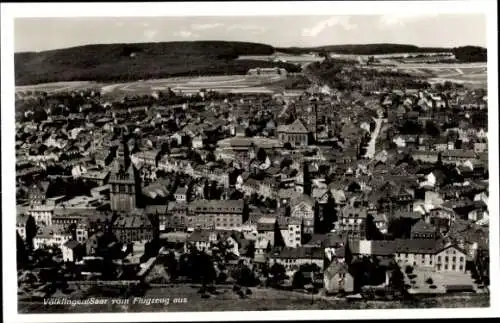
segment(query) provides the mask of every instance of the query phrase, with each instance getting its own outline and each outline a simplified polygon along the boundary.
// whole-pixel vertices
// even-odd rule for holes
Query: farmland
[[[468,85],[485,86],[487,79],[487,72],[486,63],[475,63],[453,64],[447,64],[443,63],[441,64],[400,64],[396,65],[396,69],[422,77],[427,78],[430,83],[442,82],[447,81],[458,83],[463,83]]]
[[[37,91],[54,92],[79,90],[87,88],[94,88],[101,89],[103,95],[117,96],[126,95],[137,95],[150,94],[154,91],[164,91],[169,88],[174,91],[180,91],[184,93],[188,93],[197,92],[201,89],[213,90],[221,92],[229,92],[233,93],[244,92],[272,92],[273,90],[270,85],[283,81],[287,77],[276,75],[250,76],[244,75],[226,75],[224,76],[177,77],[173,78],[156,79],[117,83],[79,82],[63,82],[21,86],[16,87],[16,91],[20,92],[31,91]]]

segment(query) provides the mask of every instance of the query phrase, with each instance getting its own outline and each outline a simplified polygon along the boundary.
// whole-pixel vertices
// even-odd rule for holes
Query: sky
[[[279,47],[299,46],[306,47],[341,44],[394,43],[431,47],[452,47],[470,45],[487,47],[486,16],[479,14],[404,14],[383,15],[297,16],[203,17],[121,17],[63,18],[16,18],[14,24],[15,52],[38,51],[70,47],[88,44],[150,42],[209,40],[244,41],[263,43]]]

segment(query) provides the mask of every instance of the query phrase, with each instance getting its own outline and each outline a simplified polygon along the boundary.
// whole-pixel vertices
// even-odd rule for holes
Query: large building
[[[153,238],[153,227],[149,220],[145,216],[137,215],[130,215],[126,216],[122,216],[115,220],[112,228],[113,232],[119,241],[123,243],[128,243],[148,241]]]
[[[346,205],[341,211],[338,218],[337,227],[338,231],[345,234],[349,237],[354,238],[364,238],[366,235],[366,222],[368,211],[366,207],[356,207],[352,205]]]
[[[279,125],[277,129],[278,139],[284,143],[290,143],[292,147],[302,147],[308,145],[308,138],[309,132],[300,119],[296,119],[292,124],[286,125]]]
[[[134,171],[132,164],[126,160],[126,156],[123,150],[119,149],[117,153],[117,156],[114,162],[109,181],[111,187],[110,196],[110,205],[112,211],[123,212],[128,212],[133,211],[136,207],[136,183]]]
[[[195,228],[208,229],[210,228],[232,230],[233,229],[238,229],[243,225],[244,200],[195,200],[189,204],[188,210],[189,216],[188,224]]]

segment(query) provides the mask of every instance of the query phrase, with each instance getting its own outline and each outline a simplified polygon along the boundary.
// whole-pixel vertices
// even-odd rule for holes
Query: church
[[[120,145],[117,151],[117,154],[112,166],[109,182],[111,186],[110,193],[110,206],[112,211],[119,212],[130,212],[136,210],[136,180],[133,166],[128,157],[127,147]]]

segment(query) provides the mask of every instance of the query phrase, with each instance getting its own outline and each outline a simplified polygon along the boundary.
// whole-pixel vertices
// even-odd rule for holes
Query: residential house
[[[354,289],[354,280],[353,276],[349,273],[347,264],[339,262],[334,261],[324,270],[324,288],[328,294],[335,294],[341,292],[351,293]]]
[[[24,214],[18,214],[16,218],[16,230],[21,238],[24,240],[26,240],[26,232],[27,228],[26,228],[28,221],[31,216],[32,215]]]
[[[303,194],[298,198],[291,200],[290,205],[290,216],[295,218],[302,219],[303,223],[303,227],[304,233],[310,233],[308,234],[314,233],[315,211],[315,202],[310,196]]]
[[[48,226],[39,228],[39,231],[33,240],[34,249],[39,249],[45,247],[49,247],[53,246],[59,248],[66,242],[71,239],[71,235],[65,228],[61,226],[52,225]]]
[[[178,187],[174,194],[174,197],[176,201],[181,203],[183,202],[187,202],[187,187]]]
[[[362,238],[366,236],[366,221],[368,213],[367,207],[350,205],[344,206],[339,214],[336,229],[340,232],[347,235],[349,237],[353,237]]]
[[[295,271],[299,269],[301,265],[310,264],[316,264],[322,272],[324,265],[324,251],[320,248],[312,248],[300,247],[294,248],[284,247],[280,252],[274,253],[271,257],[274,263],[278,263],[284,266],[287,271]]]
[[[191,234],[186,241],[186,245],[185,250],[187,251],[190,246],[193,246],[196,250],[204,252],[208,252],[212,244],[217,243],[217,233],[213,230],[194,230]]]
[[[133,215],[125,215],[121,216],[115,220],[112,226],[113,232],[119,241],[123,243],[144,242],[152,240],[153,236],[153,227],[151,223],[145,216],[131,214]]]
[[[435,239],[438,237],[438,233],[436,227],[422,220],[420,220],[412,226],[411,231],[411,239]]]
[[[82,246],[78,241],[74,240],[69,240],[61,246],[61,249],[64,263],[65,262],[75,262],[81,259],[83,255],[83,251]]]
[[[281,234],[281,238],[282,238],[285,246],[293,248],[299,247],[301,246],[302,228],[302,219],[291,217],[285,217],[281,216],[277,218],[278,228]]]

